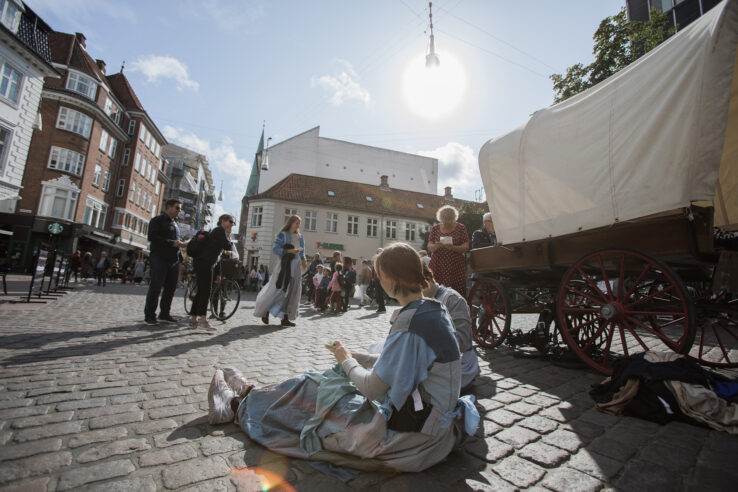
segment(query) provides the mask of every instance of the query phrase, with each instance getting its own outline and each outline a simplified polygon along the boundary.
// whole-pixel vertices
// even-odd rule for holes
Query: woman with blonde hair
[[[263,324],[269,324],[269,313],[281,320],[281,326],[296,326],[289,320],[298,318],[298,307],[301,296],[301,270],[307,269],[307,264],[304,249],[304,241],[299,229],[302,219],[296,215],[292,215],[288,219],[274,240],[272,251],[280,258],[272,270],[269,280],[259,293],[255,303],[254,314],[262,319]]]
[[[439,208],[436,215],[439,222],[432,227],[428,239],[428,249],[432,254],[429,266],[437,282],[442,285],[452,288],[466,298],[466,263],[464,254],[469,248],[469,236],[464,225],[457,222],[458,212],[456,208],[447,205]]]
[[[325,345],[340,365],[322,372],[310,371],[276,385],[256,389],[234,368],[217,369],[209,393],[209,422],[213,424],[229,422],[235,418],[250,438],[274,451],[298,458],[323,461],[364,470],[402,471],[415,472],[424,470],[444,460],[465,434],[474,435],[479,422],[479,414],[473,404],[473,397],[460,397],[460,354],[452,322],[446,309],[436,300],[423,298],[422,291],[428,286],[417,251],[407,244],[394,242],[375,259],[375,267],[383,288],[401,304],[402,308],[393,322],[381,353],[374,355],[351,352],[336,340]]]

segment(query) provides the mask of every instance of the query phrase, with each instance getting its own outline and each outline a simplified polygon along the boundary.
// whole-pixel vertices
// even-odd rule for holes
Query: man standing
[[[177,283],[181,258],[180,248],[186,244],[180,240],[180,232],[175,220],[181,210],[181,202],[175,199],[166,200],[164,212],[150,221],[148,232],[148,239],[150,243],[150,282],[146,299],[145,310],[145,322],[150,325],[157,325],[156,307],[161,294],[160,310],[158,320],[164,322],[176,322],[177,320],[170,315],[170,309]]]
[[[100,257],[96,264],[96,269],[97,285],[105,288],[106,284],[107,271],[110,267],[110,260],[107,256],[107,252],[101,250]]]
[[[497,240],[494,225],[492,219],[492,214],[488,212],[483,215],[483,227],[473,232],[471,249],[473,249],[497,245]]]

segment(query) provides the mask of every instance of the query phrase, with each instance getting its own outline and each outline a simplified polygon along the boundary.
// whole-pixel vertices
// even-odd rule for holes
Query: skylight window
[[[419,203],[416,203],[416,204],[418,208],[422,209],[424,208],[423,204]]]
[[[330,191],[329,189],[328,194],[328,196],[334,197],[335,196],[335,192],[334,191]]]
[[[373,197],[368,195],[367,194],[366,199],[367,201],[371,202],[373,201]]]

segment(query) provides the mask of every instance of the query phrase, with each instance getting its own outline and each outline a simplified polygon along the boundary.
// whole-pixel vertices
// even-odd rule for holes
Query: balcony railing
[[[31,18],[25,14],[21,14],[19,26],[16,35],[20,41],[24,43],[27,47],[36,53],[48,63],[51,64],[50,50],[48,40],[48,31],[40,27],[38,18],[35,17]]]

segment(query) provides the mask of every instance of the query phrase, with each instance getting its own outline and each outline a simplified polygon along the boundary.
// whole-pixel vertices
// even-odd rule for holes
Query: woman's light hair
[[[451,223],[455,222],[458,218],[459,214],[458,210],[454,207],[450,205],[444,205],[437,210],[436,217],[438,221],[445,223]]]
[[[286,221],[282,228],[281,227],[280,232],[289,231],[290,231],[291,227],[294,222],[301,222],[301,218],[297,215],[291,215]]]
[[[491,212],[488,212],[483,215],[483,221],[492,221],[492,216]]]

